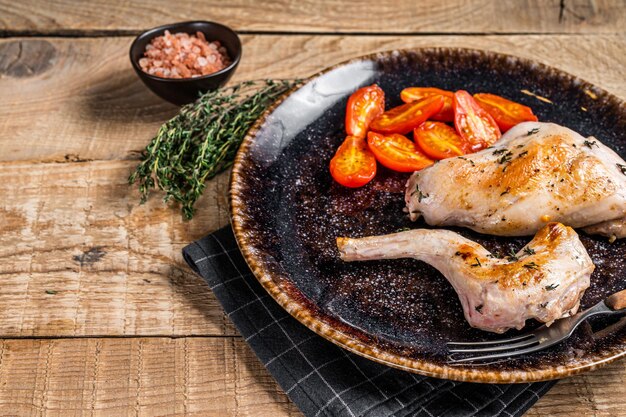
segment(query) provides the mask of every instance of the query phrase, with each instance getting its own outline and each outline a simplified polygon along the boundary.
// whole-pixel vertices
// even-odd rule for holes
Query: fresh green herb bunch
[[[165,191],[164,202],[175,201],[180,203],[185,217],[191,219],[194,213],[194,205],[205,189],[205,182],[231,166],[233,162],[238,148],[249,129],[262,113],[282,94],[297,84],[300,80],[258,80],[243,82],[235,85],[204,94],[198,100],[183,107],[178,114],[163,125],[142,154],[142,160],[128,180],[131,185],[138,181],[142,204],[149,196],[151,189],[158,188]]]

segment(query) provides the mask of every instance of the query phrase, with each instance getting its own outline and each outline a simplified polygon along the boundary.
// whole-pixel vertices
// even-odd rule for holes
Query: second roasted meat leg
[[[355,239],[339,237],[337,243],[341,258],[346,261],[359,261],[383,259],[413,258],[426,262],[440,271],[449,281],[459,296],[467,321],[474,327],[493,332],[501,333],[511,328],[522,329],[527,319],[532,318],[548,323],[577,311],[581,297],[590,284],[590,276],[594,269],[594,265],[574,230],[559,223],[550,223],[540,230],[531,242],[513,257],[501,259],[495,257],[479,244],[450,231],[444,230],[417,229],[393,234]]]

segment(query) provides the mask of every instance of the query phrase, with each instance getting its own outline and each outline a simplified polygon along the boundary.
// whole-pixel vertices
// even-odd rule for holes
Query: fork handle
[[[610,296],[606,298],[605,303],[608,307],[615,311],[619,310],[626,309],[626,289],[625,289]]]

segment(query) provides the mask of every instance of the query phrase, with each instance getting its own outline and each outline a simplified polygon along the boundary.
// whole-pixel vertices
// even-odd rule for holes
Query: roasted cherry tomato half
[[[425,121],[434,114],[440,111],[444,103],[444,98],[440,95],[435,95],[416,102],[405,104],[391,109],[385,112],[372,121],[370,125],[370,129],[377,132],[387,134],[395,133],[404,134],[408,133]]]
[[[350,96],[347,105],[345,125],[347,135],[354,136],[360,138],[365,138],[371,121],[384,112],[384,91],[375,84],[370,86],[364,87],[359,89]]]
[[[451,157],[460,156],[466,154],[470,150],[471,146],[451,127],[441,122],[427,121],[414,130],[414,140],[425,154],[431,158],[439,160]]]
[[[347,187],[359,187],[365,185],[375,177],[377,165],[374,155],[367,145],[365,138],[360,138],[353,136],[347,136],[343,143],[338,149],[335,155],[331,160],[330,165],[330,172],[335,181]]]
[[[421,152],[413,142],[401,134],[393,134],[385,135],[374,132],[369,132],[367,143],[378,161],[384,166],[390,169],[400,172],[413,172],[424,168],[433,164],[434,162]]]
[[[496,95],[487,93],[480,93],[473,96],[477,103],[487,111],[493,118],[502,132],[505,132],[514,126],[522,122],[529,121],[538,121],[538,119],[533,113],[531,108]]]
[[[454,93],[454,106],[455,118],[454,123],[457,131],[470,145],[470,151],[475,152],[493,144],[501,137],[501,133],[495,121],[486,110],[481,107],[467,91],[460,90]]]
[[[454,93],[434,87],[411,87],[403,89],[400,96],[403,102],[408,103],[422,100],[425,98],[436,95],[440,95],[444,97],[444,104],[441,110],[437,113],[431,116],[430,119],[446,122],[452,122],[454,118],[453,101]]]

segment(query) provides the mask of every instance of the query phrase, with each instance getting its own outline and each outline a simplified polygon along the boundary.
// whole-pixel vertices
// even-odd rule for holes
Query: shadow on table
[[[224,336],[241,337],[234,325],[226,316],[213,293],[204,279],[199,276],[186,266],[172,266],[168,274],[170,282],[175,292],[186,298],[188,302],[205,316],[206,320],[217,326],[223,326]],[[274,404],[280,404],[282,410],[291,415],[301,415],[296,405],[284,393],[276,381],[257,358],[251,347],[245,343],[234,345],[233,349],[241,349],[246,351],[234,352],[238,367],[247,369],[239,372],[244,374],[247,382],[256,386],[258,390],[264,389],[263,393],[257,392],[260,396]],[[236,359],[245,356],[254,357],[257,361]],[[222,314],[216,314],[217,310]]]
[[[221,328],[224,336],[239,336],[232,323],[226,318],[221,306],[215,297],[205,280],[198,276],[188,266],[171,266],[168,273],[168,278],[171,285],[176,294],[186,299],[188,305],[190,305],[204,316],[206,321],[217,328]]]
[[[90,117],[99,122],[109,122],[130,124],[135,123],[147,123],[164,122],[174,116],[179,111],[178,107],[158,97],[145,86],[131,70],[123,70],[97,79],[82,93],[83,97],[85,110]]]

